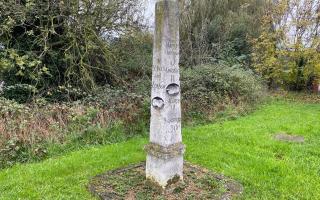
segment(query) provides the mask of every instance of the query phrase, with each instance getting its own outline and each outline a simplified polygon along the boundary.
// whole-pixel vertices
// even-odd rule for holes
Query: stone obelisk
[[[155,11],[156,14],[154,40],[152,79],[151,110],[150,142],[146,147],[147,152],[146,173],[146,178],[156,183],[163,188],[173,181],[179,181],[183,179],[183,156],[185,148],[182,143],[181,126],[180,84],[179,63],[179,10],[177,0],[157,0]]]

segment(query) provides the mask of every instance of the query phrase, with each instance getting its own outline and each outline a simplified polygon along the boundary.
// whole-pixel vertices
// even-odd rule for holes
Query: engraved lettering
[[[166,42],[166,54],[169,55],[179,55],[179,44],[174,40],[167,39]]]
[[[153,71],[157,72],[161,72],[174,73],[179,73],[179,68],[173,68],[175,67],[170,68],[157,66],[154,66],[153,69]]]
[[[176,59],[172,59],[174,60],[170,61],[170,65],[173,66],[177,65],[176,64]]]
[[[159,81],[161,80],[161,73],[157,72],[159,73],[155,73],[153,76],[153,78]]]
[[[181,122],[181,118],[174,118],[166,119],[165,117],[165,122],[170,123],[177,123]]]
[[[161,83],[158,83],[152,82],[152,88],[155,89],[164,89],[166,87],[165,84]]]
[[[167,49],[166,52],[167,55],[179,55],[179,52],[174,50]]]
[[[172,49],[178,49],[178,45],[179,46],[176,42],[177,41],[171,40],[167,40],[166,43],[166,47]]]
[[[168,103],[171,104],[179,104],[180,103],[180,99],[169,99]]]
[[[174,132],[178,130],[179,130],[180,127],[179,124],[174,124],[176,125],[171,125],[171,129],[173,133]]]
[[[178,124],[173,124],[175,125],[171,125],[169,130],[166,132],[170,134],[174,134],[180,129],[180,125]]]
[[[171,82],[175,82],[175,76],[173,75],[171,75]]]

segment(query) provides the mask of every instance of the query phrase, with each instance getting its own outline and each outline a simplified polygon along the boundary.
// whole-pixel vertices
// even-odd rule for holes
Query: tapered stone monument
[[[158,0],[156,4],[155,13],[156,19],[155,24],[152,77],[151,112],[150,135],[150,142],[146,147],[147,154],[146,169],[146,178],[164,188],[170,183],[183,180],[183,155],[185,148],[182,143],[181,128],[180,84],[179,63],[179,10],[177,0]]]
[[[189,163],[184,164],[183,155],[186,147],[182,144],[181,127],[180,85],[179,62],[179,23],[178,0],[157,0],[156,7],[156,15],[154,41],[152,78],[151,111],[150,136],[150,142],[145,148],[147,152],[147,159],[146,163],[131,166],[111,171],[97,176],[90,181],[89,188],[91,192],[102,200],[113,199],[146,199],[151,196],[154,199],[185,199],[194,198],[194,194],[200,199],[229,199],[242,193],[242,186],[236,182],[230,179]],[[156,189],[150,186],[150,181],[152,182],[151,186],[156,186]],[[213,183],[216,189],[212,190]],[[159,193],[159,187],[163,189]],[[183,180],[183,173],[185,176]]]

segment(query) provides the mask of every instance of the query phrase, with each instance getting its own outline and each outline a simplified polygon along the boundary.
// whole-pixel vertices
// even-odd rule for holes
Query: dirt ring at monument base
[[[227,177],[210,171],[201,167],[193,165],[189,163],[185,163],[184,168],[184,181],[182,182],[174,183],[168,186],[166,190],[164,191],[155,186],[145,178],[145,163],[140,163],[140,164],[107,172],[104,174],[94,177],[90,182],[88,187],[90,192],[99,199],[106,200],[172,200],[183,199],[187,200],[198,199],[209,199],[226,200],[238,197],[242,194],[243,188],[241,184]]]

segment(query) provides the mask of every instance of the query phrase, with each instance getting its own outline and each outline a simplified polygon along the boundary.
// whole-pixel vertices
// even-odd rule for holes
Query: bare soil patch
[[[285,133],[279,133],[275,135],[274,138],[276,140],[286,142],[302,143],[306,142],[305,141],[305,140],[303,136],[294,135],[290,135]]]
[[[122,169],[117,169],[95,177],[90,181],[89,188],[90,192],[92,193],[100,199],[105,200],[118,200],[122,199],[131,200],[170,200],[183,199],[187,200],[198,199],[222,199],[224,200],[231,199],[242,194],[243,189],[242,185],[235,181],[222,175],[210,171],[197,166],[186,163],[184,167],[184,181],[172,184],[164,191],[156,187],[151,183],[145,179],[145,162],[137,165]]]

